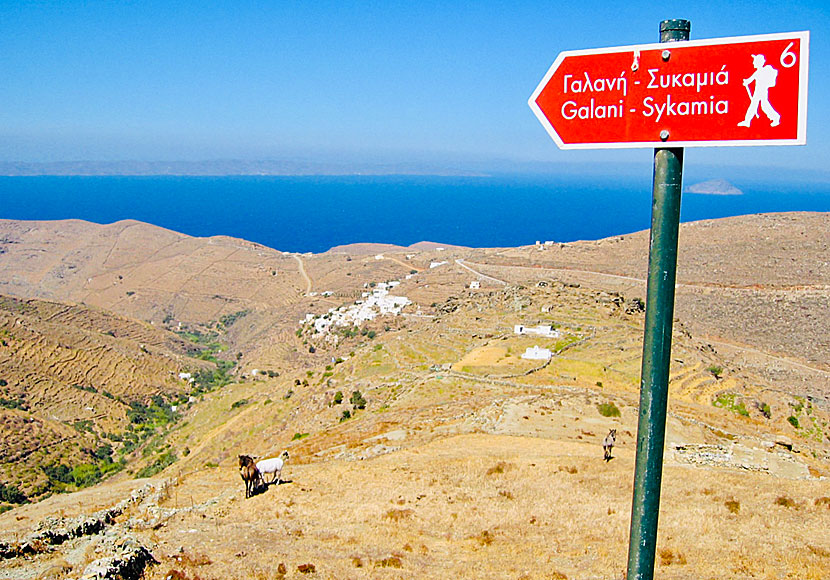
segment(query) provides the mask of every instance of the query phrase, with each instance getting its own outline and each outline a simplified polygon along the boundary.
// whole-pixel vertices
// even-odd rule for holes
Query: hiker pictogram
[[[744,120],[737,124],[742,127],[749,127],[752,119],[759,116],[758,111],[759,106],[771,122],[772,127],[778,126],[780,122],[780,115],[772,106],[769,101],[769,89],[775,85],[778,73],[777,69],[765,63],[765,57],[761,54],[752,55],[755,71],[749,78],[744,79],[743,83],[750,98],[750,103]],[[750,91],[749,85],[754,82],[754,91]]]

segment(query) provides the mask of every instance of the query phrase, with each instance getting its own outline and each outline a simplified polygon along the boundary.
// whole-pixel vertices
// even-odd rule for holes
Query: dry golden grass
[[[211,488],[220,503],[200,511],[178,514],[156,533],[160,553],[177,554],[181,545],[198,565],[183,566],[171,558],[149,572],[147,580],[158,580],[172,567],[207,580],[223,578],[259,578],[261,573],[276,573],[277,563],[284,562],[290,578],[301,565],[315,565],[316,574],[328,578],[557,578],[580,579],[621,577],[626,562],[633,453],[621,448],[615,460],[607,464],[586,444],[563,445],[553,441],[520,437],[473,434],[440,439],[422,446],[363,461],[329,461],[287,466],[286,474],[291,483],[273,487],[249,500],[242,499],[242,484],[231,468],[187,477],[177,486],[180,498],[195,486]],[[668,464],[665,471],[657,564],[660,578],[779,578],[821,578],[830,568],[830,541],[823,532],[830,526],[830,513],[821,501],[822,482],[783,479],[754,474]],[[794,511],[774,504],[782,494],[802,500],[803,508]],[[730,501],[740,502],[740,512],[730,513]]]

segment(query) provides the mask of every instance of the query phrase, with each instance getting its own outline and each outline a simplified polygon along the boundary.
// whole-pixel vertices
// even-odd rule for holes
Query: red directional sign
[[[530,107],[560,148],[567,149],[749,145],[800,145],[806,143],[806,118],[809,32],[800,32],[641,45],[561,52],[529,100]]]

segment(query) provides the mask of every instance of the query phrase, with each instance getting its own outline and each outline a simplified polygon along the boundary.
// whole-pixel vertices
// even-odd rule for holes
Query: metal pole
[[[636,463],[630,534],[627,576],[627,580],[649,580],[653,579],[658,519],[666,419],[677,257],[683,158],[684,148],[660,148],[654,150],[654,166],[652,216],[642,368]],[[660,23],[660,42],[689,40],[690,26],[689,20],[667,20]],[[661,138],[670,140],[670,136],[664,133]]]

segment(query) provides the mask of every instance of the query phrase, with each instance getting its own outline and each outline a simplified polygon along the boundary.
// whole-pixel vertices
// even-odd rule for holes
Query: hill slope
[[[33,578],[56,570],[78,576],[103,564],[101,558],[129,559],[127,546],[147,546],[161,565],[149,567],[147,578],[302,577],[313,568],[324,577],[387,578],[613,578],[624,569],[636,433],[647,234],[642,232],[596,242],[504,249],[435,248],[377,255],[287,255],[228,239],[197,240],[157,231],[180,262],[170,272],[191,271],[187,288],[199,290],[195,308],[165,276],[152,275],[141,260],[158,263],[162,241],[130,241],[137,231],[154,239],[154,228],[140,224],[78,225],[78,240],[108,239],[136,260],[123,281],[140,272],[145,303],[122,301],[106,284],[99,294],[88,288],[85,301],[143,314],[159,326],[191,331],[190,337],[227,341],[232,349],[217,356],[239,360],[232,382],[182,407],[180,420],[157,432],[145,462],[174,460],[137,495],[129,467],[100,486],[71,495],[62,495],[0,515],[0,577]],[[826,577],[830,569],[830,503],[823,478],[830,476],[830,361],[825,347],[830,277],[825,261],[827,214],[782,214],[683,224],[658,564],[662,578]],[[37,282],[48,260],[37,254],[28,274],[17,261],[34,248],[46,248],[62,224],[7,223],[0,270],[14,291],[71,293],[84,286],[83,278],[71,272],[65,285]],[[269,485],[247,501],[236,467],[237,454],[275,455],[285,449],[291,454],[282,485]],[[78,529],[74,518],[110,506],[120,514],[97,531],[74,534],[57,548],[19,557],[34,542],[39,521],[48,529]],[[87,240],[76,269],[120,283],[112,264]],[[411,301],[398,312],[358,317],[387,292]],[[613,461],[603,463],[600,442],[612,427],[619,433]],[[533,345],[551,350],[551,361],[527,360],[521,355]],[[245,277],[243,265],[258,261],[278,269]],[[517,335],[515,326],[550,326],[557,332]],[[65,251],[47,272],[71,259]]]
[[[111,452],[124,448],[121,436],[132,424],[129,413],[152,401],[176,401],[190,389],[177,375],[183,370],[197,370],[211,364],[186,356],[198,354],[199,348],[170,333],[158,330],[149,325],[86,307],[33,299],[25,300],[0,295],[0,439],[3,443],[0,464],[3,482],[17,487],[31,498],[47,493],[60,481],[51,481],[44,470],[46,466],[64,464],[68,466],[112,462]],[[97,451],[103,447],[108,447],[110,452]]]

